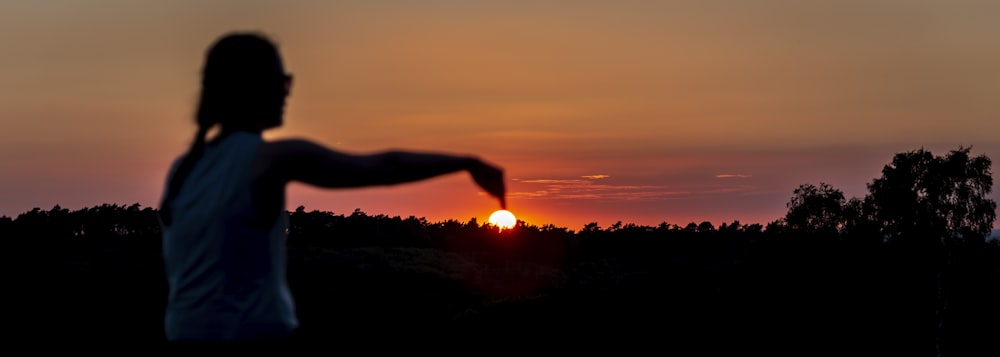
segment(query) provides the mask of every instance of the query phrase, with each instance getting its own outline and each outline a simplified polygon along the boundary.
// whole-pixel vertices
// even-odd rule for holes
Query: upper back
[[[172,213],[178,216],[196,214],[201,216],[216,215],[240,209],[251,208],[253,202],[249,191],[252,186],[255,159],[262,140],[257,134],[235,132],[207,143],[204,152],[197,160],[192,170],[184,180],[181,190],[172,202]]]

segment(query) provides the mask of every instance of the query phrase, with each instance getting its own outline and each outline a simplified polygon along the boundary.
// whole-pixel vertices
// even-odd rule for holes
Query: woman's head
[[[203,70],[202,89],[196,117],[198,128],[191,147],[169,180],[167,191],[161,202],[160,215],[165,224],[171,224],[170,204],[179,192],[185,180],[204,151],[206,134],[214,124],[221,124],[224,130],[240,130],[257,132],[281,125],[285,100],[289,90],[291,77],[286,74],[276,46],[262,35],[243,33],[234,33],[221,37],[208,51]]]
[[[232,33],[222,37],[208,49],[202,75],[202,90],[197,115],[198,127],[206,129],[215,124],[221,124],[224,128],[235,129],[260,130],[280,126],[282,121],[283,111],[290,84],[290,77],[285,73],[281,59],[276,46],[266,38],[258,34],[246,33]]]

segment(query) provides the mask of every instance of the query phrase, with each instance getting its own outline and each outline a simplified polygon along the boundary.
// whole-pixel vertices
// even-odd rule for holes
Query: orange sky
[[[685,223],[693,221],[764,223],[781,217],[793,189],[803,183],[827,182],[858,197],[895,153],[925,147],[940,155],[963,144],[974,151],[1000,160],[1000,21],[1000,3],[970,0],[928,1],[847,0],[817,4],[789,0],[739,1],[443,1],[178,1],[159,3],[96,1],[0,2],[0,194],[0,215],[15,216],[34,207],[49,208],[56,204],[73,209],[105,203],[156,205],[168,163],[186,148],[194,129],[192,119],[203,52],[216,37],[230,30],[260,30],[276,40],[295,79],[285,127],[267,137],[307,137],[341,150],[360,152],[396,148],[477,154],[506,168],[510,181],[510,209],[531,224],[551,223],[577,230],[586,222]],[[497,205],[482,195],[465,175],[452,175],[431,181],[389,188],[325,191],[293,185],[287,206],[349,213],[357,207],[372,214],[484,220]]]

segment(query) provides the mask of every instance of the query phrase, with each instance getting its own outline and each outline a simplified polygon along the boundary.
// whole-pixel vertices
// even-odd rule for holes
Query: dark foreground
[[[340,354],[346,351],[448,351],[466,354],[496,351],[577,353],[612,347],[614,351],[671,355],[749,355],[758,353],[792,355],[1000,356],[1000,245],[988,242],[953,242],[948,245],[887,243],[857,238],[768,233],[755,226],[728,225],[698,228],[621,226],[572,232],[561,228],[525,226],[499,233],[471,222],[428,223],[422,220],[356,215],[347,217],[301,211],[293,214],[289,242],[289,277],[302,325],[294,344],[319,348],[315,354]],[[134,225],[99,231],[93,222],[90,234],[66,235],[49,218],[40,225],[4,226],[6,341],[47,349],[68,346],[153,351],[163,349],[162,314],[167,289],[163,277],[158,228],[150,224],[148,210],[135,210]]]

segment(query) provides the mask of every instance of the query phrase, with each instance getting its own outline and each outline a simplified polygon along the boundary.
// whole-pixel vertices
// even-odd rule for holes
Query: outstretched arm
[[[374,154],[360,155],[337,152],[306,140],[283,140],[265,144],[260,155],[266,165],[267,175],[281,182],[298,181],[326,188],[338,188],[389,185],[418,181],[458,171],[467,171],[481,188],[500,200],[501,206],[505,208],[505,188],[502,170],[474,157],[432,153],[422,153],[402,151],[390,151]]]

